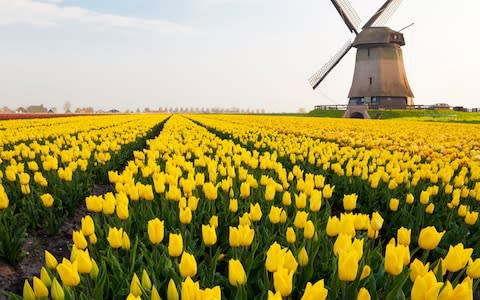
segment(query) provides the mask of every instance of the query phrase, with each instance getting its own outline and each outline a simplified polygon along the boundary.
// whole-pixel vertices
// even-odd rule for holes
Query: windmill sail
[[[401,0],[387,0],[380,8],[370,19],[362,28],[363,29],[374,26],[382,26],[386,24],[386,23],[392,15],[398,8],[401,2]]]
[[[314,90],[323,80],[348,52],[352,47],[352,45],[351,40],[348,40],[334,56],[319,70],[313,75],[309,78],[309,82]]]
[[[361,20],[360,18],[348,0],[331,0],[331,1],[343,20],[351,32],[358,34],[360,26],[361,26]]]

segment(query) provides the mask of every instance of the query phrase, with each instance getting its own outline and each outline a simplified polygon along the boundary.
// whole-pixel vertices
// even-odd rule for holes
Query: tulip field
[[[320,299],[480,299],[480,135],[480,124],[470,124],[410,121],[333,119],[279,116],[136,114],[0,121],[0,259],[14,266],[22,263],[24,240],[31,232],[42,230],[54,236],[65,221],[81,206],[89,212],[73,229],[68,257],[57,257],[47,250],[42,254],[43,267],[31,277],[23,279],[23,289],[19,291],[6,289],[3,294],[10,299],[297,299],[307,300]],[[97,195],[90,194],[94,184],[110,185],[112,191]]]

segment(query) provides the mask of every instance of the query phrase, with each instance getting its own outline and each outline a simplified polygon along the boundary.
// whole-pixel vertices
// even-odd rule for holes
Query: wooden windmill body
[[[350,31],[356,34],[354,41],[348,41],[327,64],[310,78],[311,85],[315,89],[348,52],[352,47],[357,49],[353,79],[348,97],[349,101],[347,114],[352,115],[352,109],[384,108],[403,109],[413,105],[413,96],[405,71],[401,46],[406,44],[402,33],[381,25],[385,22],[399,5],[400,0],[388,0],[360,30],[359,26],[360,22],[359,18],[347,0],[331,0]]]

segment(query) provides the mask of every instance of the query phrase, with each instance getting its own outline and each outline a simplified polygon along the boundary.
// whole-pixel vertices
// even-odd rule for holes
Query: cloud
[[[101,13],[91,10],[75,6],[61,6],[58,4],[62,0],[48,0],[48,2],[42,2],[30,0],[0,0],[0,25],[19,24],[28,24],[37,27],[53,27],[68,23],[74,23],[88,25],[121,29],[145,30],[163,33],[186,33],[194,31],[191,27],[163,20],[154,20],[118,15]]]

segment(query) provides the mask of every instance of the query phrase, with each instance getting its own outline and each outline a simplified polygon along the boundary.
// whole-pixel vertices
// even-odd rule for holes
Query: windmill
[[[373,16],[361,27],[361,21],[358,15],[351,5],[348,0],[330,0],[351,32],[356,35],[353,43],[350,38],[327,63],[309,79],[312,89],[316,88],[352,48],[357,49],[353,80],[348,97],[349,102],[345,116],[356,116],[361,117],[368,116],[366,108],[405,108],[413,103],[413,95],[408,82],[404,66],[401,46],[405,45],[403,33],[387,28],[385,24],[398,7],[402,0],[387,0]],[[362,110],[355,115],[355,110]]]

